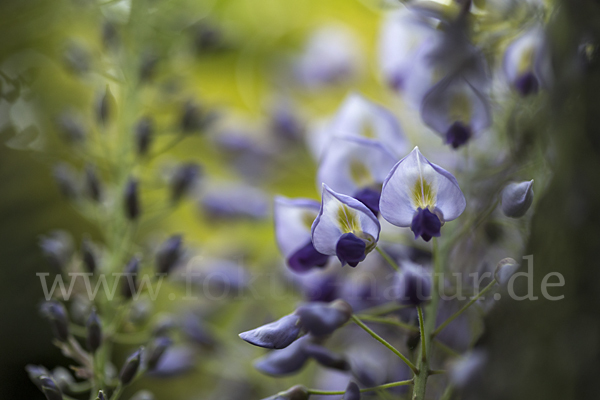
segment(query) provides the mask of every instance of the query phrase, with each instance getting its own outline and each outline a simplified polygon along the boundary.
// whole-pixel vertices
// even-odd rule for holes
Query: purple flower
[[[312,239],[315,249],[320,252],[331,256],[336,255],[343,265],[348,264],[354,267],[365,258],[367,253],[373,250],[376,246],[381,228],[376,216],[361,202],[351,197],[335,192],[323,183],[322,200],[319,214],[312,225]]]
[[[304,350],[304,345],[309,339],[308,335],[301,338],[284,349],[271,351],[265,356],[256,360],[254,363],[254,367],[262,373],[273,376],[285,376],[299,371],[305,364],[309,358],[308,354]]]
[[[274,217],[275,223],[275,231],[278,245],[280,250],[285,257],[288,265],[293,271],[301,273],[306,272],[315,267],[323,267],[327,264],[329,257],[317,251],[312,244],[311,231],[311,227],[319,211],[319,202],[308,199],[289,199],[278,195],[275,199]]]
[[[444,139],[444,143],[448,144],[455,149],[465,144],[472,138],[491,125],[491,114],[488,100],[483,93],[462,76],[451,76],[444,79],[437,84],[425,95],[421,107],[421,116],[424,122],[428,126]]]
[[[317,178],[318,185],[325,183],[334,191],[351,196],[361,201],[377,216],[379,210],[380,187],[393,166],[397,162],[397,158],[385,147],[378,141],[356,137],[334,137],[329,145],[320,163]]]
[[[343,400],[360,400],[361,397],[360,392],[358,385],[354,382],[349,382],[345,393],[343,397]]]
[[[239,334],[239,337],[253,345],[270,349],[282,349],[288,346],[297,339],[301,331],[300,318],[298,315],[293,314],[282,317],[278,320],[249,331],[244,332]]]
[[[551,68],[547,42],[545,34],[542,28],[538,26],[527,31],[514,40],[507,48],[504,55],[503,66],[504,72],[509,83],[522,97],[537,93],[542,87],[546,87],[550,84],[551,78]]]
[[[456,179],[446,170],[430,162],[421,153],[416,146],[411,153],[398,162],[390,172],[383,185],[380,203],[380,210],[383,218],[392,224],[401,227],[410,227],[415,234],[415,238],[421,236],[425,241],[429,241],[431,237],[440,236],[440,230],[443,223],[458,218],[466,208],[466,201]]]

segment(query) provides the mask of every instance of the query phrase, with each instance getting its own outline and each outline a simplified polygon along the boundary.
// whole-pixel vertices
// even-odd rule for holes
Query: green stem
[[[422,362],[426,363],[427,361],[427,347],[423,341],[423,339],[425,336],[424,324],[422,308],[421,306],[417,306],[419,325],[419,330],[421,338]]]
[[[450,323],[459,316],[465,311],[487,292],[497,283],[497,279],[493,279],[491,283],[489,284],[480,292],[474,297],[464,306],[458,311],[441,324],[437,329],[432,332],[431,337],[433,338],[438,334]]]
[[[122,393],[123,389],[123,385],[120,383],[119,383],[116,388],[112,395],[111,394],[110,400],[117,400],[120,396]]]
[[[419,330],[418,328],[410,324],[404,323],[400,321],[393,319],[374,316],[368,315],[357,315],[361,320],[376,323],[386,324],[396,326],[412,332],[418,332]]]
[[[356,315],[352,315],[352,320],[359,326],[377,340],[389,349],[406,363],[409,367],[416,375],[419,374],[419,371],[415,365],[406,357],[399,351],[385,340],[373,331],[360,320]]]
[[[396,387],[401,386],[413,384],[413,380],[404,380],[406,381],[401,381],[389,383],[377,386],[361,389],[360,390],[361,393],[372,391],[382,390]],[[346,391],[326,391],[315,389],[307,389],[307,392],[311,395],[344,395]]]
[[[381,256],[397,271],[401,270],[400,269],[397,263],[383,250],[379,247],[377,245],[376,249]]]

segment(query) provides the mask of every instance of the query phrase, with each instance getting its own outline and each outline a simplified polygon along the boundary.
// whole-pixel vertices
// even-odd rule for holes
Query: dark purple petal
[[[350,366],[345,357],[341,355],[337,354],[322,346],[314,343],[310,343],[306,345],[305,344],[304,349],[305,353],[310,357],[314,359],[320,364],[326,367],[339,370],[346,371],[350,369]]]
[[[338,241],[336,247],[336,254],[342,265],[348,264],[353,267],[366,258],[366,243],[361,239],[352,233],[346,233],[341,236]]]
[[[301,369],[309,358],[304,350],[304,346],[309,337],[305,336],[283,350],[275,350],[270,352],[265,356],[259,359],[254,362],[254,367],[262,373],[273,376],[282,376],[294,373]]]
[[[396,277],[395,286],[396,284],[396,294],[398,301],[404,304],[418,306],[430,299],[431,289],[431,278],[421,267],[410,267],[405,265],[400,273]]]
[[[343,325],[349,320],[352,314],[352,309],[349,304],[342,300],[337,300],[331,303],[324,303],[316,302],[303,305],[296,309],[295,314],[299,316],[301,327],[316,336],[321,336],[330,334]]]
[[[308,243],[297,250],[287,260],[288,265],[293,271],[301,273],[310,271],[314,267],[323,267],[327,264],[329,257],[317,251],[314,247],[311,240]]]
[[[472,132],[471,128],[467,125],[460,121],[456,121],[451,125],[446,133],[445,143],[451,145],[455,149],[467,143],[472,136]]]
[[[427,207],[426,209],[419,208],[416,213],[412,220],[411,229],[415,235],[415,239],[421,236],[425,241],[429,241],[433,237],[439,237],[441,228],[441,222],[438,216],[430,211]]]
[[[539,90],[539,82],[537,78],[534,73],[530,72],[518,76],[514,83],[516,90],[524,97],[533,94],[537,93]]]
[[[381,192],[367,187],[360,190],[354,194],[354,198],[360,201],[372,211],[375,216],[378,216],[379,212],[379,204]]]
[[[239,337],[253,345],[270,349],[282,349],[288,346],[297,339],[301,329],[299,322],[301,318],[297,315],[292,314],[283,317],[276,321],[271,323],[246,332],[240,333]]]
[[[348,385],[342,400],[360,400],[361,396],[360,395],[360,391],[358,385],[354,382],[350,381]]]

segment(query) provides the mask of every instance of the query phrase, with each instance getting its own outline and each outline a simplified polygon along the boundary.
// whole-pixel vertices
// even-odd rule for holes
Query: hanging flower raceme
[[[491,115],[489,102],[484,93],[471,84],[464,76],[451,76],[444,79],[437,84],[425,95],[421,108],[422,121],[443,138],[445,143],[450,145],[455,149],[465,144],[472,138],[491,125]]]
[[[274,217],[275,221],[275,231],[278,244],[280,250],[286,258],[288,266],[295,272],[306,272],[316,267],[324,267],[329,260],[329,256],[321,253],[315,249],[312,242],[311,233],[311,226],[319,211],[319,204],[317,201],[308,199],[289,199],[278,195],[275,199]]]
[[[320,160],[331,144],[332,139],[336,137],[354,137],[378,140],[394,154],[398,156],[406,152],[408,147],[408,142],[394,114],[385,108],[369,100],[357,93],[351,93],[345,99],[332,119],[324,125],[320,125],[312,131],[308,138],[310,147],[315,157]]]
[[[543,87],[548,85],[551,78],[551,68],[549,54],[547,47],[545,35],[542,28],[536,27],[526,32],[513,41],[507,48],[504,57],[503,66],[504,72],[510,84],[521,96],[525,96],[536,93]]]
[[[389,150],[377,141],[355,137],[336,137],[331,142],[320,164],[317,176],[317,181],[319,185],[324,183],[337,192],[349,195],[362,202],[377,216],[379,210],[379,201],[381,190],[381,186],[387,175],[397,160]]]
[[[349,196],[334,192],[327,185],[323,184],[321,208],[317,217],[312,226],[312,241],[316,250],[324,254],[337,256],[342,265],[348,264],[354,267],[366,258],[366,255],[376,247],[381,227],[377,217],[361,202]]]
[[[416,146],[411,153],[398,162],[390,172],[383,185],[380,203],[380,210],[382,217],[392,224],[401,227],[410,227],[416,238],[420,236],[426,241],[441,235],[441,227],[444,223],[455,219],[462,214],[466,206],[466,201],[454,176],[442,168],[430,162],[421,154]]]

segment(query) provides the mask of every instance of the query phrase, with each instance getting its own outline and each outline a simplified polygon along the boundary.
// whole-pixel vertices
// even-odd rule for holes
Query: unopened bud
[[[171,183],[171,196],[173,203],[178,202],[193,186],[200,175],[200,166],[194,163],[187,163],[180,165],[175,171]]]
[[[495,278],[501,286],[507,284],[512,275],[516,272],[519,267],[519,265],[514,259],[510,258],[504,258],[497,264],[495,272]]]
[[[62,304],[57,301],[53,300],[44,303],[41,307],[42,315],[49,319],[54,335],[59,341],[64,342],[68,340],[70,334],[69,331],[69,322],[66,310]]]
[[[532,187],[534,180],[517,183],[511,183],[502,191],[502,210],[505,215],[509,217],[516,218],[522,217],[530,207],[533,201],[534,193]]]
[[[132,178],[128,182],[125,189],[125,197],[124,201],[125,209],[125,213],[128,219],[132,221],[136,220],[139,216],[140,212],[140,204],[138,192],[138,181]]]
[[[92,273],[95,273],[97,269],[97,261],[96,250],[94,246],[89,239],[86,238],[82,240],[81,253],[82,260],[88,271]]]
[[[46,376],[42,376],[40,380],[41,389],[45,396],[47,400],[61,400],[63,399],[62,395],[62,391],[60,389],[52,379]]]
[[[147,154],[151,144],[153,138],[154,132],[154,123],[152,119],[148,117],[143,117],[137,124],[135,128],[135,142],[138,155],[143,155]]]
[[[134,352],[125,362],[120,372],[119,378],[123,386],[124,385],[128,385],[135,377],[138,371],[140,364],[143,347]]]
[[[156,255],[156,263],[158,272],[162,274],[169,273],[181,259],[183,251],[182,247],[183,239],[181,235],[173,235],[160,246]]]
[[[93,309],[90,315],[86,324],[87,332],[87,336],[86,338],[88,350],[92,353],[95,353],[97,349],[101,346],[102,342],[102,329],[101,322],[95,310]]]
[[[153,342],[151,346],[148,351],[147,366],[149,371],[153,370],[158,364],[161,358],[169,346],[173,343],[171,339],[167,337],[157,337]]]
[[[137,276],[139,272],[139,267],[140,261],[139,257],[135,256],[128,262],[125,268],[124,273],[124,281],[122,285],[121,291],[123,296],[128,299],[132,298],[137,291],[138,283]]]
[[[98,121],[101,125],[106,126],[114,114],[116,110],[116,101],[110,90],[110,88],[107,84],[105,90],[98,100],[97,108],[96,112]]]
[[[264,399],[265,400],[309,400],[309,394],[307,390],[304,386],[300,385],[296,385],[284,392],[281,392],[274,396]]]
[[[102,194],[101,184],[99,179],[94,168],[94,167],[88,165],[85,169],[85,188],[87,196],[93,201],[98,202],[101,200]]]

